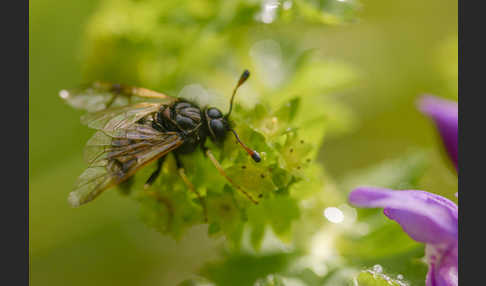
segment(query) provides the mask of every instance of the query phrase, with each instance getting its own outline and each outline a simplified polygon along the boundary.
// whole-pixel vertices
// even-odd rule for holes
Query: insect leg
[[[162,156],[164,157],[159,158],[157,162],[157,166],[156,170],[152,173],[146,182],[144,186],[144,189],[146,189],[150,187],[154,182],[160,174],[162,167],[162,165],[164,161],[166,156]]]
[[[122,92],[122,86],[119,84],[109,84],[107,85],[111,85],[109,89],[113,93],[111,98],[105,105],[105,107],[106,109],[111,107],[111,106]],[[131,96],[128,97],[131,98]]]
[[[202,197],[199,192],[198,192],[194,186],[187,177],[181,161],[177,154],[174,153],[175,159],[179,174],[182,179],[189,189],[194,193],[195,193],[203,208],[204,218],[205,222],[209,221],[208,220],[207,215],[207,210],[206,205]]]
[[[109,101],[105,104],[105,109],[107,109],[111,107],[111,106],[117,98],[119,95],[120,94],[116,93],[114,94],[113,94]]]
[[[259,202],[252,198],[252,196],[247,192],[240,187],[230,178],[228,176],[225,172],[222,167],[209,149],[203,147],[203,150],[205,150],[205,153],[222,176],[226,178],[227,181],[231,183],[234,187],[245,195],[252,203],[257,204]]]

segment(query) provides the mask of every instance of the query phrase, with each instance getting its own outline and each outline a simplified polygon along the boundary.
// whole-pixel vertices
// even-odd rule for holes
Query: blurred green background
[[[219,256],[222,241],[207,238],[203,227],[194,229],[179,242],[162,235],[147,227],[138,217],[138,204],[109,191],[99,200],[80,209],[70,209],[66,199],[75,179],[83,170],[82,149],[92,132],[78,122],[81,112],[72,109],[63,103],[57,95],[60,89],[78,86],[83,80],[81,74],[83,35],[87,22],[100,3],[94,0],[79,1],[31,0],[29,6],[30,91],[29,104],[29,198],[30,269],[32,285],[173,285],[189,277],[204,263]],[[422,1],[418,0],[400,1],[373,0],[361,2],[362,6],[357,23],[342,26],[322,28],[319,52],[327,58],[346,62],[356,67],[363,79],[351,89],[334,95],[337,100],[349,106],[357,118],[353,131],[327,138],[319,155],[327,170],[337,181],[362,168],[402,155],[411,150],[420,149],[430,150],[430,166],[420,188],[444,195],[454,201],[458,178],[442,156],[437,135],[432,124],[415,109],[416,95],[430,93],[457,100],[457,1]]]

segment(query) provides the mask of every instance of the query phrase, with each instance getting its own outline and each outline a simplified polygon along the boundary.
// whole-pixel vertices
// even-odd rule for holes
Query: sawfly
[[[79,176],[69,197],[70,204],[75,207],[82,205],[93,200],[106,190],[124,182],[149,163],[156,162],[156,168],[146,180],[145,188],[150,187],[160,174],[164,160],[170,152],[174,155],[179,175],[190,191],[194,192],[202,204],[202,198],[185,174],[179,155],[192,153],[200,147],[222,176],[253,203],[258,203],[252,196],[233,182],[227,175],[211,151],[204,145],[207,138],[219,144],[231,132],[243,149],[257,162],[262,161],[259,153],[246,146],[240,139],[229,119],[232,111],[234,98],[238,89],[248,78],[250,74],[246,69],[240,77],[232,93],[228,112],[224,114],[216,107],[202,107],[193,102],[180,98],[172,97],[159,92],[143,88],[103,82],[95,82],[87,87],[60,91],[59,96],[73,107],[87,111],[81,118],[81,122],[98,131],[87,141],[84,155],[89,167]]]

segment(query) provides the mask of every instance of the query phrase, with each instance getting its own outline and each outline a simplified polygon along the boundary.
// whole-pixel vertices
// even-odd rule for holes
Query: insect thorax
[[[191,103],[184,101],[177,101],[172,104],[162,106],[156,115],[156,119],[153,124],[154,128],[162,132],[178,132],[184,139],[184,144],[178,148],[178,153],[188,153],[193,151],[198,145],[204,141],[208,133],[207,126],[203,112],[199,107]]]

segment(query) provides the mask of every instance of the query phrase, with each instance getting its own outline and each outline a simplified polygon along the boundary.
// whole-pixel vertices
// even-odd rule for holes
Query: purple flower
[[[396,191],[384,188],[370,187],[358,187],[349,194],[349,202],[356,206],[372,208],[380,207],[384,209],[384,214],[389,218],[396,221],[411,238],[419,242],[425,243],[426,260],[429,266],[426,281],[426,286],[458,286],[458,208],[456,204],[444,197],[423,191],[415,190],[408,190]]]
[[[446,150],[457,171],[458,155],[458,106],[457,102],[451,101],[428,95],[426,95],[421,97],[418,104],[421,111],[432,119],[433,119],[442,138]]]

